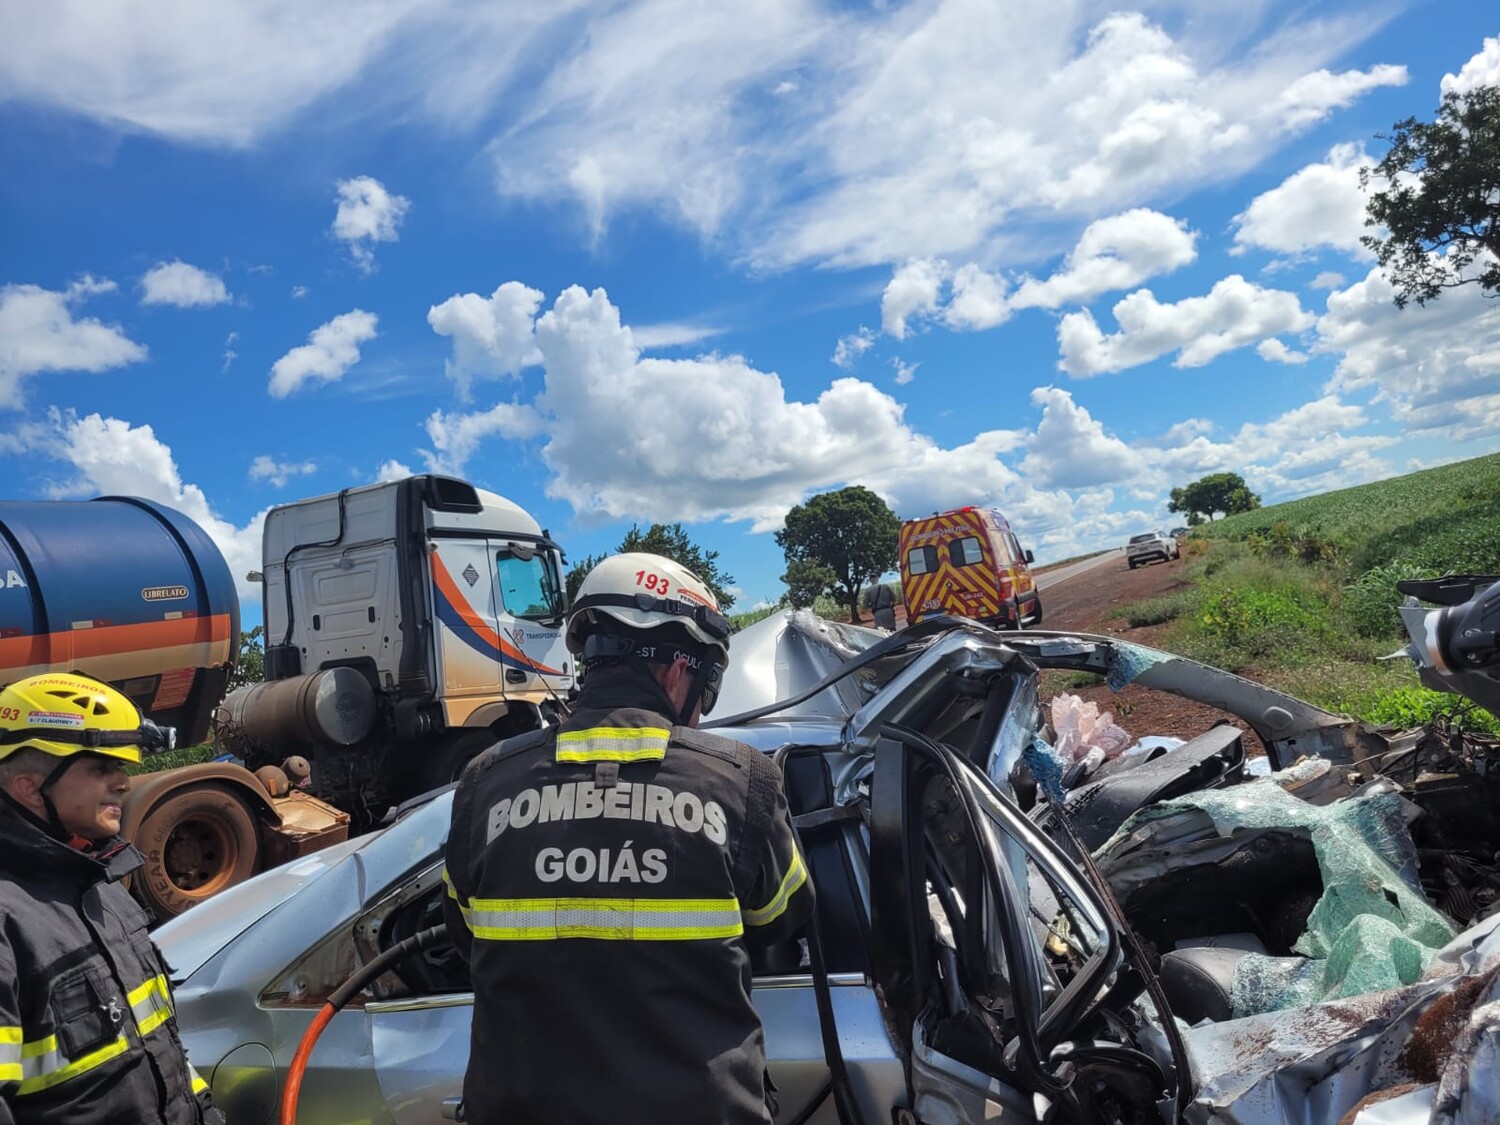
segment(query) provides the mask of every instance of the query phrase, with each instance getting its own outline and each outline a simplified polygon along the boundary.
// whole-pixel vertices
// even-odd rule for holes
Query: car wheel
[[[133,841],[147,859],[147,866],[132,879],[132,890],[161,918],[175,917],[216,893],[251,877],[257,866],[260,838],[253,814],[239,797],[219,785],[207,784],[182,789],[153,806],[142,821]]]
[[[1134,570],[1137,565],[1137,561],[1132,559],[1133,560],[1128,560],[1127,565],[1130,570]]]

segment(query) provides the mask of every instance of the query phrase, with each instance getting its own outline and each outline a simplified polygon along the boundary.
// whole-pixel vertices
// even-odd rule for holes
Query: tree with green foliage
[[[679,521],[669,525],[654,522],[644,533],[636,524],[627,532],[616,553],[637,552],[653,553],[672,559],[689,569],[707,585],[718,601],[721,611],[729,610],[736,598],[727,589],[735,583],[733,577],[720,569],[718,562],[719,552],[705,549],[692,541]],[[571,605],[587,573],[607,557],[588,555],[570,568],[565,579],[568,600]]]
[[[1172,489],[1167,511],[1186,515],[1190,526],[1197,526],[1206,518],[1213,521],[1216,512],[1228,515],[1254,510],[1261,506],[1260,496],[1250,491],[1242,476],[1230,471],[1208,475],[1181,488]]]
[[[900,521],[879,495],[862,486],[853,486],[813,496],[788,512],[783,529],[775,534],[776,542],[783,548],[788,564],[788,585],[798,579],[797,597],[806,595],[817,572],[797,565],[811,561],[826,567],[834,577],[824,586],[849,608],[852,621],[859,621],[859,598],[862,586],[897,567]]]
[[[239,653],[229,685],[230,689],[262,682],[264,678],[264,660],[263,627],[258,625],[250,630],[241,632]]]
[[[837,581],[837,576],[831,567],[815,559],[803,558],[789,563],[782,580],[787,586],[786,602],[795,608],[808,608]]]
[[[1395,304],[1401,308],[1414,299],[1420,306],[1437,297],[1442,290],[1476,283],[1487,296],[1500,295],[1500,86],[1480,86],[1466,93],[1447,93],[1432,123],[1409,118],[1397,123],[1392,134],[1380,137],[1390,143],[1389,151],[1374,168],[1360,171],[1362,187],[1377,176],[1386,186],[1368,198],[1366,225],[1387,232],[1362,238],[1396,288]]]

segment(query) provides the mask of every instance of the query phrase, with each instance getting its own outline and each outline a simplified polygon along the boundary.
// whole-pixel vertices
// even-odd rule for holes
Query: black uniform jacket
[[[796,933],[812,908],[812,891],[792,830],[778,769],[767,757],[744,744],[670,724],[660,712],[627,705],[642,698],[639,683],[595,676],[574,714],[561,726],[507,740],[471,763],[456,794],[446,859],[448,929],[471,966],[475,995],[471,1053],[464,1089],[467,1120],[478,1125],[546,1123],[766,1123],[763,1030],[750,998],[752,975],[745,941],[775,941]]]
[[[168,973],[147,932],[147,915],[118,881],[143,864],[141,855],[120,838],[85,853],[54,839],[6,801],[0,799],[0,1124],[97,1125],[195,1125],[222,1121],[201,1078],[190,1067],[175,1026]]]

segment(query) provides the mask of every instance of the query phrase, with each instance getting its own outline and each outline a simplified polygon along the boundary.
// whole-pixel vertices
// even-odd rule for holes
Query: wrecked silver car
[[[1035,632],[1002,634],[965,621],[927,622],[889,636],[796,613],[781,613],[739,634],[713,727],[758,747],[778,760],[819,897],[816,919],[801,940],[757,954],[754,985],[783,1122],[1175,1121],[1334,1122],[1380,1091],[1398,1091],[1403,1121],[1493,1119],[1500,953],[1481,824],[1472,822],[1473,847],[1454,845],[1443,802],[1488,800],[1489,756],[1415,737],[1397,740],[1231,674],[1110,638]],[[437,920],[449,793],[439,793],[381,831],[260,876],[164,926],[157,935],[176,974],[179,1023],[191,1057],[234,1122],[268,1122],[296,1045],[329,995],[359,967]],[[462,962],[440,943],[381,974],[331,1020],[306,1070],[301,1121],[425,1122],[458,1114],[472,1000]],[[1040,669],[1074,668],[1204,701],[1240,717],[1262,741],[1271,776],[1257,778],[1239,729],[1221,725],[1184,744],[1128,747],[1103,764],[1061,762],[1038,701]],[[1454,764],[1480,779],[1479,795],[1453,796]]]

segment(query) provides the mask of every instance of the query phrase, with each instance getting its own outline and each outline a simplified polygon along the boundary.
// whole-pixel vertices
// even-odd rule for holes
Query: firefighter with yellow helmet
[[[675,561],[640,552],[604,559],[586,576],[572,609],[565,639],[584,673],[576,708],[562,724],[506,740],[471,763],[456,794],[446,859],[448,931],[470,965],[475,995],[470,1058],[464,1089],[466,1120],[479,1125],[555,1122],[767,1124],[771,1116],[762,1027],[750,997],[752,975],[746,942],[774,942],[794,935],[812,910],[812,889],[794,838],[779,771],[768,757],[743,744],[695,729],[714,704],[729,657],[729,627],[707,585]]]
[[[0,1125],[212,1125],[223,1121],[202,1079],[190,1067],[176,1029],[167,971],[147,933],[148,917],[119,882],[144,863],[139,853],[119,836],[123,797],[130,787],[125,765],[141,763],[143,753],[165,748],[170,735],[143,718],[128,698],[114,689],[75,674],[44,674],[17,681],[0,690],[0,914],[5,924],[0,930]]]

